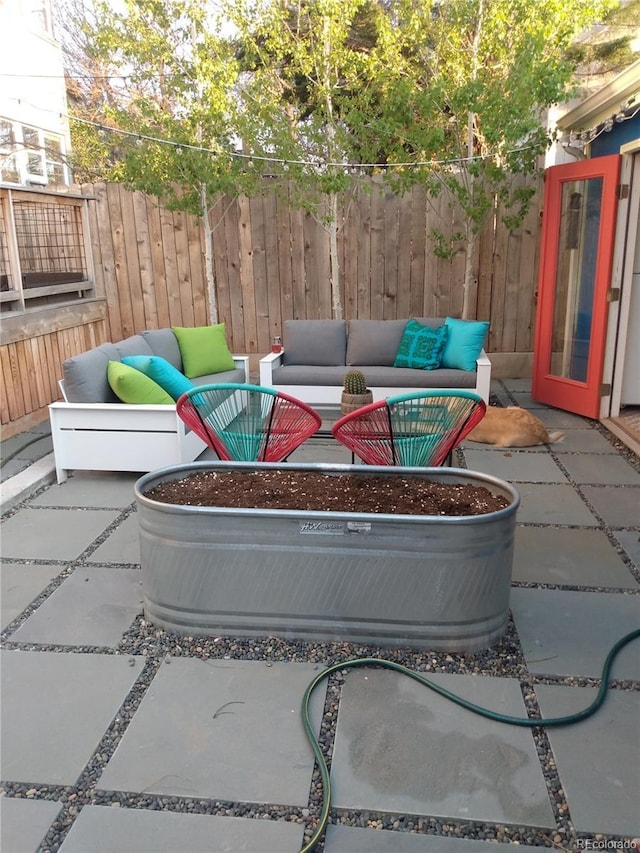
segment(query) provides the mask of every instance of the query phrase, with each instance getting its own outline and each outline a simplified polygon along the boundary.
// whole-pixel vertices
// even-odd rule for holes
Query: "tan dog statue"
[[[481,422],[466,436],[466,440],[506,447],[522,447],[554,443],[564,438],[564,433],[559,431],[548,432],[541,421],[527,410],[516,406],[504,408],[489,405]]]

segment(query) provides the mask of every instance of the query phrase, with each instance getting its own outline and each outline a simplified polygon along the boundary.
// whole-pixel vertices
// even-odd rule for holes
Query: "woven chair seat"
[[[320,428],[322,419],[311,407],[297,399],[271,388],[238,383],[222,383],[195,387],[179,398],[176,408],[179,417],[214,450],[221,460],[278,462],[283,460]]]
[[[398,395],[374,403],[346,415],[335,423],[332,429],[333,436],[367,464],[435,467],[442,465],[450,455],[452,451],[484,416],[486,405],[480,396],[470,391],[437,390]]]

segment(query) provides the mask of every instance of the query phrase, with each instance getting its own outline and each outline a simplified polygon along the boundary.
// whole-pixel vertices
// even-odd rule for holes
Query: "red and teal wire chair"
[[[484,416],[486,406],[483,399],[474,392],[461,390],[431,390],[393,396],[370,404],[346,415],[336,422],[332,429],[332,435],[365,463],[375,465],[438,467],[446,462],[453,450]]]
[[[190,389],[178,399],[176,406],[178,415],[222,460],[276,462],[282,461],[321,427],[321,416],[305,403],[271,388],[239,383],[221,383],[200,386]]]

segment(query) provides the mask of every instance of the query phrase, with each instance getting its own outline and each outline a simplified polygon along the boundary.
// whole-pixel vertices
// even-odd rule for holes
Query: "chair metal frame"
[[[322,420],[319,414],[305,402],[271,388],[243,383],[215,383],[193,387],[178,399],[176,409],[179,418],[211,448],[222,461],[245,461],[282,462],[305,441],[319,430]]]
[[[485,415],[486,403],[477,393],[464,390],[435,389],[397,395],[372,403],[344,416],[332,426],[333,437],[367,464],[439,467],[451,457],[452,452]]]

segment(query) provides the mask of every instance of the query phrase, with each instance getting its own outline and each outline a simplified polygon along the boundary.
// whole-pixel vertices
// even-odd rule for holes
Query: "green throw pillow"
[[[406,325],[394,363],[394,367],[418,368],[419,369],[432,370],[441,366],[441,361],[447,340],[448,328],[444,325],[434,328],[420,324],[417,320],[410,320]]]
[[[121,362],[140,371],[154,381],[176,401],[184,393],[193,387],[193,383],[189,380],[169,362],[158,356],[139,355],[122,357]]]
[[[155,382],[137,369],[117,361],[108,361],[107,376],[110,386],[118,398],[123,402],[131,404],[175,404],[170,395]]]
[[[201,327],[172,327],[177,339],[181,355],[185,377],[190,379],[205,375],[218,373],[234,369],[235,363],[226,343],[225,330],[225,323]]]
[[[483,347],[490,323],[485,321],[470,321],[446,317],[445,324],[449,331],[448,337],[442,360],[442,367],[453,368],[469,371],[476,371],[476,361]]]

